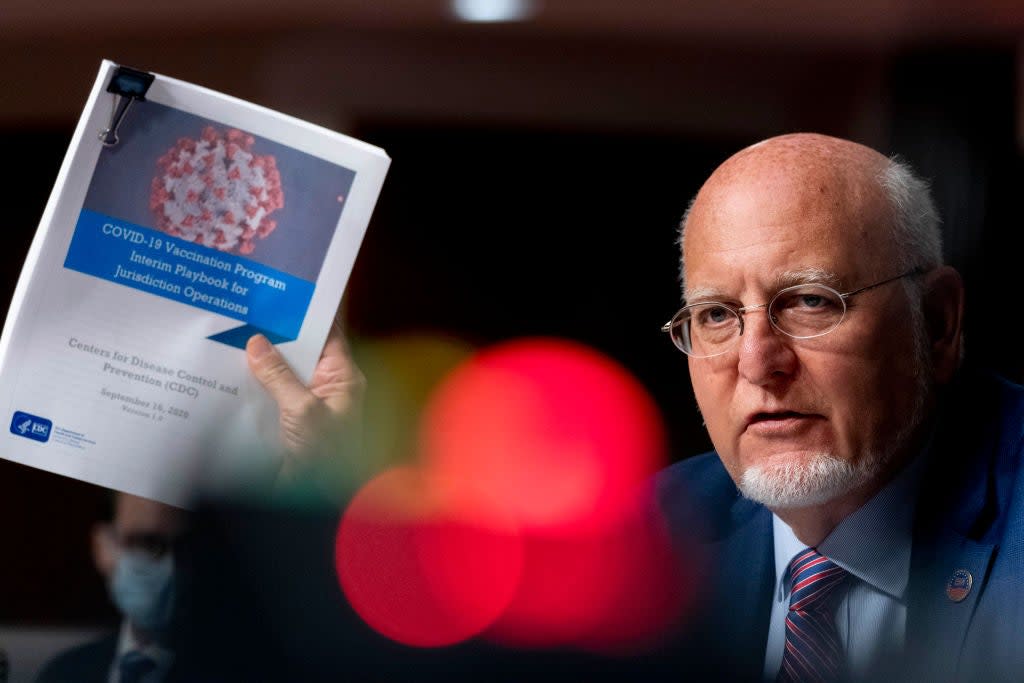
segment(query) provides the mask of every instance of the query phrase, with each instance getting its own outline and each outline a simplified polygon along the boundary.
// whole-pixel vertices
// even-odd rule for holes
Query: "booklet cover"
[[[274,445],[277,409],[249,374],[243,347],[257,331],[275,343],[302,379],[309,380],[327,335],[390,162],[381,149],[300,120],[192,84],[103,61],[19,277],[0,342],[0,418],[9,422],[0,442],[0,457],[183,507],[204,478],[231,470],[216,459],[229,451],[237,465],[252,444]]]

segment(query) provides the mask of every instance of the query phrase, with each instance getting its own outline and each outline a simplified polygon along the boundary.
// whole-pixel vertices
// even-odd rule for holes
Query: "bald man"
[[[1019,680],[1024,674],[1024,574],[1021,570],[1024,491],[1019,477],[1024,409],[1023,389],[993,377],[966,377],[960,372],[963,283],[956,271],[942,263],[940,223],[927,186],[909,167],[856,143],[820,135],[798,134],[769,139],[738,152],[715,170],[692,202],[681,224],[683,307],[664,328],[687,359],[696,401],[716,451],[670,467],[660,480],[661,501],[675,529],[699,535],[711,557],[702,610],[692,623],[702,667],[741,680],[889,680],[896,675],[914,680]]]

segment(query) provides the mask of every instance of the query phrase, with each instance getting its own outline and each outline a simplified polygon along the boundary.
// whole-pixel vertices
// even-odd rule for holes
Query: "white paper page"
[[[131,105],[118,131],[119,143],[105,148],[99,134],[107,127],[117,98],[105,89],[118,65],[103,61],[21,274],[0,342],[0,418],[10,423],[0,438],[0,457],[179,506],[187,506],[198,487],[216,478],[241,477],[276,445],[276,408],[248,374],[243,344],[257,330],[271,338],[305,382],[309,379],[323,345],[390,162],[384,151],[331,131],[210,90],[158,75],[142,101]]]

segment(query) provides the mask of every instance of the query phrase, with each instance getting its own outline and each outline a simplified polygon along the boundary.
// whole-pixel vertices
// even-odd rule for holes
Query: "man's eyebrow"
[[[823,284],[834,288],[839,287],[841,279],[837,273],[820,267],[809,267],[793,270],[785,271],[777,275],[774,282],[774,286],[776,291],[792,286],[804,284]]]
[[[723,301],[730,300],[732,297],[724,293],[719,289],[711,287],[698,287],[700,288],[689,289],[684,292],[684,299],[687,303],[691,303],[699,301]]]
[[[834,271],[818,267],[809,267],[792,270],[784,271],[776,275],[772,281],[772,293],[779,291],[787,287],[804,284],[823,284],[835,288],[839,287],[841,279]],[[697,287],[684,292],[684,300],[688,303],[692,303],[704,301],[721,301],[726,302],[735,300],[735,296],[715,287]]]

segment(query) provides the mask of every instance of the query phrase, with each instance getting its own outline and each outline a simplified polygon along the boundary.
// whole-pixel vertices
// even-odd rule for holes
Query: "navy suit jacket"
[[[46,664],[36,679],[36,683],[106,683],[111,666],[115,656],[119,635],[115,632],[98,639],[72,648],[57,655]]]
[[[119,638],[119,632],[115,631],[109,634],[61,652],[48,661],[35,679],[35,683],[106,683],[115,660]],[[166,683],[199,680],[179,677],[176,661],[163,676],[162,680]]]
[[[1020,467],[1024,449],[1024,388],[989,375],[964,374],[944,390],[937,416],[936,432],[915,513],[910,576],[907,592],[906,652],[897,662],[879,662],[885,680],[940,681],[1024,681],[1024,468]],[[680,462],[659,475],[658,499],[672,529],[691,549],[695,538],[706,561],[700,583],[703,599],[684,642],[698,674],[733,680],[761,680],[775,577],[771,512],[741,496],[714,452]],[[961,603],[948,598],[945,587],[955,570],[969,570],[974,584]]]

